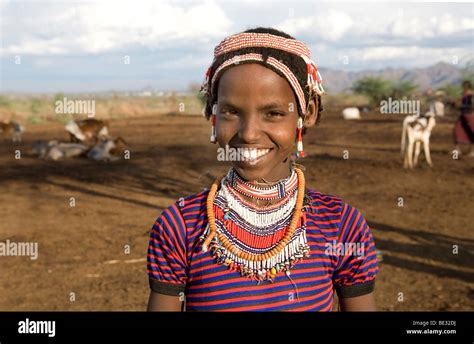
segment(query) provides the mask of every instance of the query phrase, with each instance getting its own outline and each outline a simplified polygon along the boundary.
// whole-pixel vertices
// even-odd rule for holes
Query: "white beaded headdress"
[[[204,81],[201,88],[201,92],[207,99],[208,103],[215,98],[215,86],[217,81],[225,69],[231,66],[253,61],[269,66],[285,77],[291,86],[297,98],[299,111],[302,116],[306,115],[308,105],[303,87],[307,88],[309,95],[308,100],[313,94],[324,95],[324,89],[322,83],[322,78],[315,63],[312,59],[310,49],[302,42],[295,39],[283,37],[267,33],[261,33],[245,32],[225,38],[214,50],[214,59],[211,65],[206,72]],[[268,48],[280,50],[301,57],[306,65],[307,76],[305,85],[301,85],[291,68],[281,61],[271,56],[263,56],[263,54],[255,52],[248,52],[248,48]],[[216,132],[216,104],[207,104],[203,110],[203,115],[206,117],[210,116],[212,124],[210,141],[215,144],[217,139]],[[302,138],[303,122],[300,116],[297,126],[298,131],[297,138],[297,156],[304,157]],[[230,54],[229,59],[217,59],[221,56],[242,49],[247,49],[247,52],[236,55]],[[212,114],[207,112],[212,109]],[[220,61],[218,65],[216,61]]]
[[[322,83],[322,78],[315,63],[312,59],[310,50],[304,43],[300,41],[266,33],[241,33],[225,38],[214,50],[214,59],[211,65],[206,72],[205,79],[202,85],[201,92],[211,100],[214,95],[214,87],[217,80],[224,69],[229,66],[238,64],[247,61],[264,62],[264,57],[260,53],[247,53],[240,55],[236,55],[222,62],[219,66],[215,66],[215,62],[219,56],[234,51],[246,48],[271,48],[281,50],[301,57],[307,65],[307,80],[306,85],[311,93],[320,95],[324,94],[324,89]],[[298,104],[302,114],[306,113],[307,106],[303,90],[292,70],[286,65],[280,61],[270,56],[266,59],[266,63],[280,72],[287,79],[298,99]],[[212,79],[210,77],[212,68],[215,68]]]

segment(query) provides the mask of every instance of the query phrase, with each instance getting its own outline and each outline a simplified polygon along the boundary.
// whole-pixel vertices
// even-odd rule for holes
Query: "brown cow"
[[[0,125],[0,133],[2,134],[3,138],[6,142],[9,136],[13,142],[21,142],[21,136],[22,134],[25,130],[23,126],[16,122],[1,122]]]
[[[66,131],[68,131],[70,135],[70,141],[77,143],[90,143],[94,144],[100,141],[107,139],[109,136],[109,125],[108,121],[104,121],[95,119],[83,119],[85,120],[72,121],[68,122],[65,126]]]

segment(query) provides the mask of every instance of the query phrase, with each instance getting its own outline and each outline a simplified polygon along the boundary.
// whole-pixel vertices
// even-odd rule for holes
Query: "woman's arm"
[[[339,300],[340,306],[342,311],[376,311],[376,308],[374,294],[373,292],[368,294],[360,296],[348,298],[340,298]]]
[[[174,311],[179,312],[183,311],[183,303],[178,296],[172,296],[161,294],[151,291],[150,292],[149,300],[148,302],[147,311]]]

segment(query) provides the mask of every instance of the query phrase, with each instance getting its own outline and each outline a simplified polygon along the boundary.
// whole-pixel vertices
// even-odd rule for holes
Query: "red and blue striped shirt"
[[[227,266],[217,264],[211,253],[202,251],[199,240],[207,225],[206,199],[209,191],[204,191],[184,198],[165,209],[155,222],[151,231],[147,259],[147,267],[151,290],[168,295],[184,296],[186,301],[186,311],[332,311],[334,291],[341,297],[351,297],[364,295],[373,291],[375,277],[378,271],[376,253],[373,237],[365,220],[358,210],[345,203],[339,198],[327,195],[308,189],[307,194],[310,200],[306,213],[306,232],[308,244],[310,248],[310,256],[297,263],[291,270],[290,277],[281,272],[273,281],[258,282],[241,276],[239,272],[229,270]]]

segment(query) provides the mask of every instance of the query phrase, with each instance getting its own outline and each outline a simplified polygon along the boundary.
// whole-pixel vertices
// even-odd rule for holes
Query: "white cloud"
[[[333,9],[329,9],[314,16],[310,16],[301,18],[290,18],[279,24],[276,27],[293,35],[296,35],[311,32],[317,33],[318,36],[328,41],[335,41],[341,38],[353,25],[353,20],[348,14],[342,11]]]
[[[212,57],[207,55],[203,56],[196,57],[189,54],[185,54],[175,59],[162,62],[159,63],[158,66],[160,69],[169,70],[175,69],[176,70],[181,70],[193,68],[200,68],[210,65],[212,61]],[[206,69],[203,69],[202,74],[204,75]]]
[[[61,0],[0,0],[0,22],[3,48],[0,53],[7,54],[3,76],[5,85],[19,89],[42,87],[45,74],[49,75],[48,84],[59,74],[55,88],[63,85],[72,89],[76,79],[79,87],[87,88],[91,84],[114,88],[118,85],[114,78],[125,80],[121,87],[141,87],[141,82],[162,87],[185,87],[190,80],[199,82],[212,59],[212,48],[225,36],[253,27],[274,27],[285,31],[309,44],[318,67],[353,70],[393,67],[422,67],[441,61],[452,62],[455,55],[462,62],[473,56],[472,34],[474,27],[471,4],[437,3],[363,3],[263,0],[207,0],[151,0],[135,1],[75,0],[68,2]],[[30,80],[16,77],[21,68],[12,68],[11,55],[31,54],[24,66],[29,68]],[[133,63],[125,68],[117,60],[116,55],[131,55]],[[351,63],[345,65],[346,55]]]
[[[421,60],[426,64],[433,64],[442,61],[451,63],[456,56],[459,60],[463,60],[466,56],[466,51],[461,48],[450,48],[444,49],[413,46],[405,47],[388,47],[374,47],[362,49],[361,51],[353,52],[359,59],[365,62],[384,61],[405,61],[404,65],[417,65]]]
[[[389,29],[385,31],[394,37],[415,38],[420,38],[418,39],[437,37],[441,35],[450,35],[474,29],[474,19],[466,16],[460,18],[458,17],[454,18],[451,14],[444,14],[439,16],[432,16],[428,19],[421,16],[414,16],[408,17],[400,16],[394,19],[390,24]]]
[[[200,3],[175,3],[168,1],[159,1],[147,0],[139,3],[131,1],[101,1],[71,4],[57,3],[41,4],[41,14],[35,14],[37,7],[24,3],[24,8],[16,12],[13,7],[5,19],[6,30],[15,36],[4,43],[2,53],[7,55],[16,54],[31,54],[35,55],[58,54],[100,53],[134,44],[141,45],[148,48],[160,48],[164,44],[175,43],[208,41],[210,37],[221,36],[232,24],[220,6],[211,0]]]
[[[405,4],[384,7],[379,4],[372,6],[366,4],[358,6],[335,7],[319,6],[312,9],[315,14],[289,18],[277,25],[278,28],[297,36],[303,36],[335,43],[344,38],[358,39],[361,45],[372,37],[383,36],[393,39],[401,38],[411,40],[417,40],[461,33],[474,29],[474,19],[470,13],[444,13],[440,10],[434,11],[425,11],[418,8],[411,8],[411,5]]]

